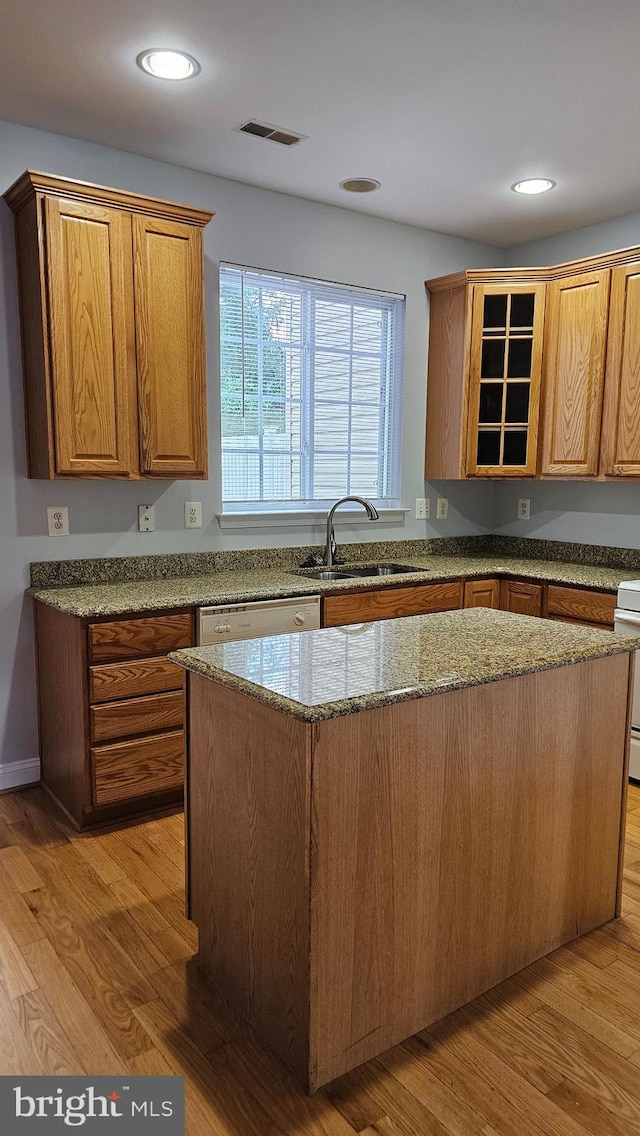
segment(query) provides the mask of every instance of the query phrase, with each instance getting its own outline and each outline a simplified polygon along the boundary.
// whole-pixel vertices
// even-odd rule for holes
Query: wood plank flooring
[[[81,836],[73,832],[43,791],[33,789],[0,797],[0,1073],[184,1073],[187,1079],[187,1134],[195,1136],[467,1136],[640,1136],[640,788],[629,791],[623,917],[553,953],[462,1009],[327,1087],[308,1099],[195,966],[196,932],[183,916],[183,825],[181,815],[146,820],[117,831]]]

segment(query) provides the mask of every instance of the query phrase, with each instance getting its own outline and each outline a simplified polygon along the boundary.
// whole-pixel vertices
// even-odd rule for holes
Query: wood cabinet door
[[[496,285],[479,285],[474,288],[470,357],[467,463],[466,469],[469,476],[533,476],[536,472],[545,298],[545,284],[513,285],[504,282]]]
[[[548,287],[543,390],[544,417],[541,474],[565,477],[595,476],[598,472],[609,296],[610,270],[604,269],[552,281]]]
[[[130,216],[118,210],[78,201],[46,197],[45,204],[46,263],[56,475],[138,476],[136,402]]]
[[[133,215],[135,314],[141,464],[143,476],[203,478],[207,473],[206,439],[207,435],[204,353],[203,243],[201,229],[189,224],[149,216]]]
[[[608,341],[601,448],[601,473],[613,476],[640,476],[640,261],[615,267],[612,271]]]
[[[542,586],[523,581],[511,580],[502,580],[500,587],[500,609],[524,615],[541,616],[542,610]]]
[[[464,593],[463,608],[471,607],[500,608],[500,581],[496,579],[487,579],[483,580],[472,580],[464,582]]]

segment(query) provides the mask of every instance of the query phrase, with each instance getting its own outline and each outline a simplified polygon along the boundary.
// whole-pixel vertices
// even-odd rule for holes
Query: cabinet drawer
[[[184,670],[164,657],[159,657],[124,663],[116,663],[91,666],[89,674],[90,699],[93,703],[182,689],[183,685]]]
[[[156,655],[176,649],[192,645],[192,617],[188,612],[183,614],[161,615],[93,624],[89,626],[89,656],[91,660],[116,659],[146,655]]]
[[[370,591],[329,596],[323,601],[323,626],[337,626],[351,623],[429,613],[459,608],[461,604],[461,581],[451,581],[446,583],[398,588],[387,588]]]
[[[549,585],[547,591],[546,613],[550,616],[558,616],[588,622],[613,626],[616,603],[616,596],[611,594],[593,592],[582,589],[553,585]]]
[[[179,728],[183,727],[184,709],[183,691],[155,694],[145,697],[105,703],[90,708],[91,740],[97,742],[118,738],[124,738],[145,733],[156,733],[162,730]]]
[[[91,755],[93,778],[93,800],[95,805],[103,805],[140,796],[147,796],[156,792],[181,787],[183,783],[184,767],[184,736],[182,730],[172,733],[92,748]]]

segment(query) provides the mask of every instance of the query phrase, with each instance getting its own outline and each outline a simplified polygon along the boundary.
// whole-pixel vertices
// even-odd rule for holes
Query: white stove
[[[622,582],[618,591],[614,630],[623,634],[640,636],[640,580]],[[631,723],[631,738],[629,775],[631,779],[640,783],[640,652],[637,650]]]

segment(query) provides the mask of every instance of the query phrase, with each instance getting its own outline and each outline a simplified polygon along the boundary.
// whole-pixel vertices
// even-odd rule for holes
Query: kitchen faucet
[[[333,525],[333,520],[334,514],[338,507],[347,502],[354,502],[363,506],[367,513],[369,520],[379,520],[379,515],[375,507],[370,501],[358,496],[345,496],[337,501],[331,508],[327,516],[327,535],[324,562],[327,567],[332,567],[334,562],[335,541]]]

